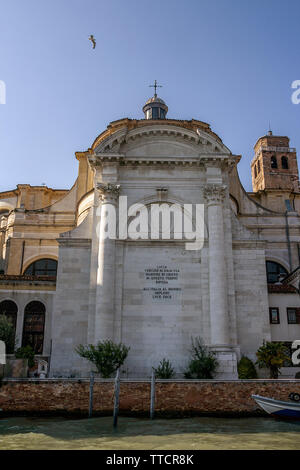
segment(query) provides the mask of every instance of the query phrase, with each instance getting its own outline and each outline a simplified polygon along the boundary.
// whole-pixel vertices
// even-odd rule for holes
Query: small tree
[[[18,348],[15,352],[15,357],[18,359],[28,359],[28,367],[31,368],[35,365],[34,359],[35,353],[33,349],[30,345],[29,345],[22,347]]]
[[[270,378],[277,379],[280,372],[279,368],[280,369],[283,365],[285,361],[290,359],[288,355],[288,351],[284,344],[279,342],[266,342],[264,341],[262,346],[258,350],[256,353],[258,359],[256,363],[260,368],[268,368],[270,372]]]
[[[248,357],[244,356],[240,359],[240,360],[238,364],[238,375],[239,379],[256,379],[257,377],[257,372],[254,364]]]
[[[162,362],[161,360],[157,368],[153,368],[155,373],[156,377],[160,379],[169,379],[173,377],[174,375],[174,370],[170,361],[164,358],[163,358]]]
[[[197,337],[194,340],[192,337],[192,344],[191,353],[192,357],[189,363],[188,368],[184,375],[188,379],[212,379],[216,370],[218,363],[215,353],[208,349],[204,344],[201,338]]]
[[[98,342],[96,346],[91,344],[87,346],[79,345],[75,350],[80,356],[88,360],[93,363],[96,367],[98,372],[102,375],[103,378],[110,378],[116,371],[124,362],[128,354],[130,348],[121,343],[117,344],[110,340],[106,340],[101,342]]]
[[[14,351],[15,345],[15,330],[13,325],[8,319],[5,315],[0,315],[0,340],[4,342],[6,346],[6,353],[11,355]]]

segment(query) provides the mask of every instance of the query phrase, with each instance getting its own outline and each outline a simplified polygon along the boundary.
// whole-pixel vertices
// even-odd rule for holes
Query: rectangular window
[[[299,316],[297,316],[297,309],[295,308],[287,308],[287,314],[288,324],[295,324],[300,323],[299,318]]]
[[[158,108],[154,108],[156,107],[152,108],[152,119],[158,119],[159,117]]]
[[[269,309],[270,319],[270,324],[279,324],[280,322],[279,312],[279,308],[271,308]]]

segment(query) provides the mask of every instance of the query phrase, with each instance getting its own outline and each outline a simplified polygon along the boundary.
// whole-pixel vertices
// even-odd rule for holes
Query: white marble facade
[[[153,121],[145,126],[129,130],[125,127],[102,140],[87,159],[94,173],[94,190],[83,197],[81,204],[85,204],[85,212],[76,228],[70,232],[62,233],[59,239],[59,267],[52,316],[52,342],[51,375],[87,375],[90,365],[75,354],[74,349],[78,344],[94,343],[103,339],[112,339],[130,346],[130,352],[122,371],[124,377],[147,377],[163,357],[171,360],[178,377],[182,376],[189,359],[191,337],[199,336],[217,352],[220,364],[218,378],[235,378],[237,374],[237,360],[242,353],[254,358],[255,352],[265,338],[270,340],[269,310],[265,263],[265,243],[256,234],[240,224],[231,208],[229,189],[230,174],[234,171],[239,157],[232,155],[219,139],[201,129],[195,131],[164,122]],[[104,214],[106,203],[118,206],[119,196],[127,196],[129,207],[133,204],[205,204],[205,240],[201,250],[187,250],[184,240],[109,239],[104,237]],[[161,286],[158,277],[169,274],[167,284]]]
[[[86,152],[75,152],[78,163],[78,177],[71,190],[54,190],[49,188],[18,185],[16,190],[0,193],[0,301],[13,300],[17,309],[17,346],[21,346],[24,327],[24,311],[31,300],[43,302],[45,309],[45,322],[43,354],[49,361],[50,377],[88,376],[91,365],[76,354],[75,349],[79,344],[87,345],[105,339],[122,342],[131,348],[121,372],[124,378],[147,377],[164,357],[171,361],[178,377],[182,377],[190,357],[191,338],[198,336],[217,353],[219,361],[218,378],[237,378],[237,360],[244,354],[255,361],[255,353],[264,340],[291,342],[300,338],[300,320],[293,324],[287,320],[287,308],[296,309],[300,317],[299,279],[300,241],[300,190],[295,189],[299,171],[295,168],[290,176],[294,190],[282,189],[251,193],[245,191],[239,180],[237,165],[241,157],[232,153],[205,122],[193,120],[157,119],[157,107],[164,118],[168,108],[156,95],[144,105],[146,120],[122,119],[111,123]],[[57,278],[51,281],[25,278],[26,269],[39,259],[58,260]],[[194,208],[203,207],[200,219],[203,232],[196,248],[193,241],[180,238],[178,220],[183,215],[192,224],[187,234],[196,228]],[[276,262],[288,272],[291,285],[271,286],[267,284],[266,261]],[[163,206],[173,209],[169,239],[162,224],[152,238],[149,231],[157,210]],[[108,211],[115,211],[116,238],[106,237]],[[270,324],[269,308],[278,308],[281,322]],[[281,137],[268,135],[269,140],[274,138],[281,150]],[[143,210],[149,215],[148,220],[142,219]],[[134,236],[133,230],[140,230],[140,236]],[[290,376],[294,377],[295,369],[291,368]]]

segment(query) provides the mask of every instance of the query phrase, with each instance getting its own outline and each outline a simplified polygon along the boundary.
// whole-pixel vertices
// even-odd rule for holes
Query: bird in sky
[[[93,35],[89,35],[91,36],[88,38],[93,44],[93,49],[95,49],[96,45],[96,41]]]

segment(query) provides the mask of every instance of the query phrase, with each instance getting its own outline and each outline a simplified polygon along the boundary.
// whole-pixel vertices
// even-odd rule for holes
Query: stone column
[[[208,208],[209,255],[209,279],[210,301],[211,337],[211,341],[212,345],[227,345],[229,340],[228,329],[228,311],[226,285],[226,275],[225,254],[224,239],[223,210],[222,203],[225,196],[226,187],[219,185],[206,185],[204,193]]]
[[[120,185],[99,183],[97,187],[100,194],[101,203],[101,217],[99,231],[99,248],[97,278],[96,301],[95,324],[95,343],[100,340],[113,339],[114,335],[115,287],[115,261],[116,239],[117,210]],[[110,229],[110,233],[108,233],[108,226]]]

